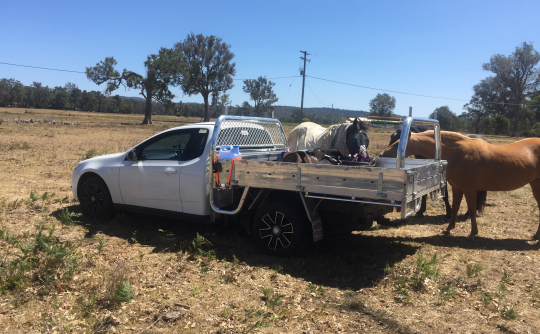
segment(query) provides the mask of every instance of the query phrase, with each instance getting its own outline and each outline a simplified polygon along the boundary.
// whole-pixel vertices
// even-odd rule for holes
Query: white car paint
[[[110,191],[113,203],[166,210],[204,216],[210,215],[211,211],[208,199],[209,193],[208,177],[210,143],[214,127],[214,123],[207,122],[194,124],[173,128],[157,134],[140,143],[136,147],[156,136],[169,131],[194,128],[206,129],[208,133],[204,151],[200,157],[189,161],[142,160],[132,161],[125,160],[130,149],[126,152],[99,156],[81,162],[76,166],[72,175],[72,188],[74,197],[79,201],[77,192],[79,180],[85,173],[94,173],[100,176],[106,183]]]

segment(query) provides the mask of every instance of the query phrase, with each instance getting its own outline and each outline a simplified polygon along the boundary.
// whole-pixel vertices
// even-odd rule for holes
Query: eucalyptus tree
[[[243,90],[244,92],[250,95],[250,97],[254,102],[254,107],[256,115],[260,116],[267,111],[270,106],[274,103],[278,101],[277,95],[273,92],[274,82],[270,81],[265,77],[260,76],[258,79],[247,79],[242,82],[244,83]]]
[[[185,64],[180,54],[170,49],[165,48],[161,48],[158,54],[149,55],[144,63],[146,70],[146,76],[124,69],[121,74],[114,68],[118,62],[112,57],[106,57],[104,61],[100,61],[95,67],[86,67],[86,75],[88,79],[99,85],[107,82],[107,86],[105,91],[108,95],[115,90],[121,85],[129,89],[140,89],[140,94],[146,99],[145,114],[142,124],[152,124],[153,100],[162,104],[170,104],[174,96],[169,89],[169,86],[174,86],[185,69]]]
[[[495,73],[496,77],[509,92],[511,101],[510,108],[514,117],[512,136],[517,136],[518,127],[521,111],[528,98],[532,97],[538,93],[540,89],[540,67],[536,66],[540,63],[540,54],[536,51],[532,45],[524,42],[521,46],[516,47],[516,49],[510,56],[506,56],[498,54],[491,57],[490,62],[483,65],[483,69]]]
[[[382,94],[378,93],[375,98],[369,101],[370,109],[370,114],[380,116],[385,116],[389,117],[392,116],[393,111],[395,107],[396,99],[388,94],[384,93]]]
[[[209,98],[210,94],[218,95],[222,92],[225,92],[233,87],[233,77],[236,73],[235,64],[232,60],[235,56],[230,50],[230,45],[222,42],[222,39],[213,35],[205,36],[201,34],[195,36],[192,31],[183,42],[176,43],[174,49],[180,54],[187,64],[182,76],[178,78],[183,91],[190,96],[197,94],[201,94],[204,100],[204,122],[209,121],[210,117],[209,108]]]

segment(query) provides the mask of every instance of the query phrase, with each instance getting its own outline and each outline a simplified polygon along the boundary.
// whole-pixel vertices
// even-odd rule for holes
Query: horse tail
[[[487,197],[487,191],[477,191],[476,203],[476,207],[477,211],[481,214],[483,211],[484,207],[486,203]]]

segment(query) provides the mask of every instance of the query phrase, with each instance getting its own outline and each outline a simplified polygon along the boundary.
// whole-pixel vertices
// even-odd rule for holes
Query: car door
[[[123,201],[125,205],[129,205],[157,209],[182,212],[183,210],[180,198],[180,177],[182,164],[189,155],[184,153],[196,134],[198,129],[180,129],[166,132],[144,142],[134,149],[138,158],[134,161],[125,160],[120,168],[119,183]]]

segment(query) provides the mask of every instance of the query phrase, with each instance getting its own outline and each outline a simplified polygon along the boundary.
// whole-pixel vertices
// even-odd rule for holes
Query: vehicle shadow
[[[224,223],[211,225],[195,224],[176,220],[138,214],[122,213],[107,221],[80,217],[77,224],[87,229],[86,239],[98,233],[123,239],[132,244],[138,244],[153,247],[152,252],[157,253],[185,251],[193,253],[192,242],[197,234],[203,235],[209,242],[218,259],[230,261],[235,257],[249,266],[273,269],[287,275],[300,278],[312,284],[343,289],[357,290],[377,285],[385,275],[385,268],[390,267],[417,252],[422,244],[469,249],[521,251],[540,250],[540,243],[531,243],[527,240],[517,239],[492,239],[478,236],[474,242],[465,237],[457,236],[436,235],[425,237],[395,237],[378,235],[376,228],[370,232],[357,234],[342,234],[326,237],[323,241],[310,245],[300,254],[287,258],[281,258],[265,255],[257,246],[246,230],[232,223]],[[80,210],[78,206],[71,206],[67,209],[73,213]],[[60,209],[52,214],[58,217]],[[380,227],[386,229],[392,227]]]
[[[217,258],[230,261],[235,257],[241,262],[250,266],[273,269],[287,275],[300,278],[313,284],[355,290],[376,285],[384,276],[384,269],[416,253],[419,247],[408,245],[394,238],[357,234],[339,234],[328,236],[319,243],[308,245],[304,251],[292,257],[282,258],[266,255],[258,247],[250,234],[244,228],[232,223],[226,223],[210,225],[196,224],[176,220],[138,214],[122,213],[109,220],[103,221],[82,216],[78,218],[77,224],[87,230],[84,238],[90,238],[99,233],[123,239],[130,243],[152,247],[154,253],[186,251],[193,252],[192,243],[197,234],[202,235],[211,243]],[[67,208],[71,212],[80,212],[79,206],[71,206]],[[57,210],[51,214],[59,218],[61,210]]]

